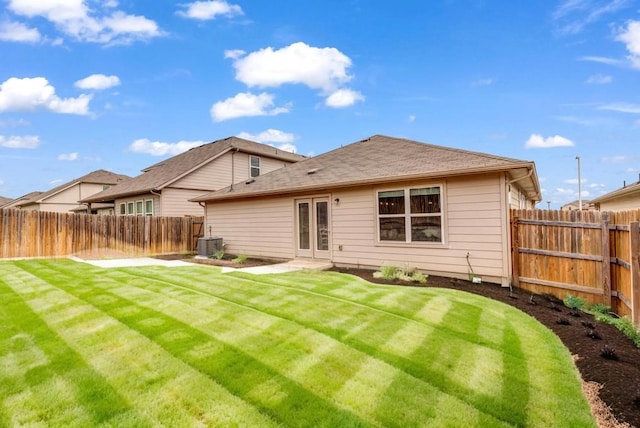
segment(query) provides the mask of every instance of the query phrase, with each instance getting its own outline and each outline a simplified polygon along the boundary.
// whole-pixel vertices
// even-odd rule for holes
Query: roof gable
[[[598,203],[607,202],[618,198],[625,197],[631,197],[636,196],[640,198],[640,181],[633,184],[627,185],[621,188],[614,191],[608,193],[592,200],[591,203]]]
[[[211,162],[230,150],[237,149],[249,153],[295,162],[306,158],[303,156],[281,150],[274,147],[246,140],[236,137],[228,137],[189,150],[185,152],[152,165],[142,170],[142,174],[114,187],[82,200],[85,202],[95,202],[112,200],[121,197],[149,192],[153,190],[159,190],[184,177],[194,171]]]
[[[369,138],[285,167],[244,183],[234,184],[233,187],[210,193],[194,199],[194,201],[203,201],[215,199],[227,199],[264,194],[273,194],[331,187],[343,187],[361,184],[378,183],[409,179],[471,174],[492,171],[511,171],[514,179],[530,178],[529,197],[540,200],[539,187],[533,162],[525,161],[475,152],[423,143],[405,139],[376,135]]]

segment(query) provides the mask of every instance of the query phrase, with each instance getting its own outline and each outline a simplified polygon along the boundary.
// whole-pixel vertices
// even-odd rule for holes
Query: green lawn
[[[580,389],[580,382],[569,353],[556,336],[533,319],[507,305],[455,290],[380,286],[346,275],[327,272],[298,272],[276,275],[221,274],[218,268],[202,266],[179,268],[158,267],[103,269],[67,260],[31,260],[0,263],[0,426],[251,426],[349,426],[485,426],[587,427],[595,425]]]

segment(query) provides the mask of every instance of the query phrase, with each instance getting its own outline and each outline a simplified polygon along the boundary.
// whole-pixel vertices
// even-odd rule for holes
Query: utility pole
[[[577,163],[578,169],[578,196],[579,210],[582,211],[582,206],[581,187],[581,172],[580,157],[576,156]]]

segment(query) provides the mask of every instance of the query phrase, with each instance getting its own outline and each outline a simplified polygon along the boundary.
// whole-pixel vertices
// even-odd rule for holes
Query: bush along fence
[[[513,285],[537,293],[549,293],[564,299],[569,294],[581,297],[591,304],[600,303],[607,305],[617,314],[630,317],[636,326],[640,328],[640,210],[619,212],[526,210],[511,210],[512,267]]]
[[[197,239],[194,235],[198,230],[198,222],[202,223],[202,217],[111,216],[29,211],[13,209],[0,209],[0,258],[43,257],[61,257],[90,251],[97,254],[108,251],[114,251],[130,255],[148,255],[191,252]]]

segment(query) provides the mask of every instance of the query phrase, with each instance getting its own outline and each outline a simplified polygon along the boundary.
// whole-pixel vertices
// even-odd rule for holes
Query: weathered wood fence
[[[511,210],[512,270],[514,285],[536,293],[550,293],[562,298],[569,294],[581,297],[591,303],[603,303],[611,307],[618,314],[628,316],[640,327],[640,226],[640,211],[610,212],[530,210]]]
[[[191,252],[194,247],[194,233],[198,228],[193,224],[203,219],[199,217],[113,216],[28,211],[15,209],[0,209],[0,258],[41,257],[61,257],[86,252],[100,253],[108,251],[131,255],[148,255]]]

